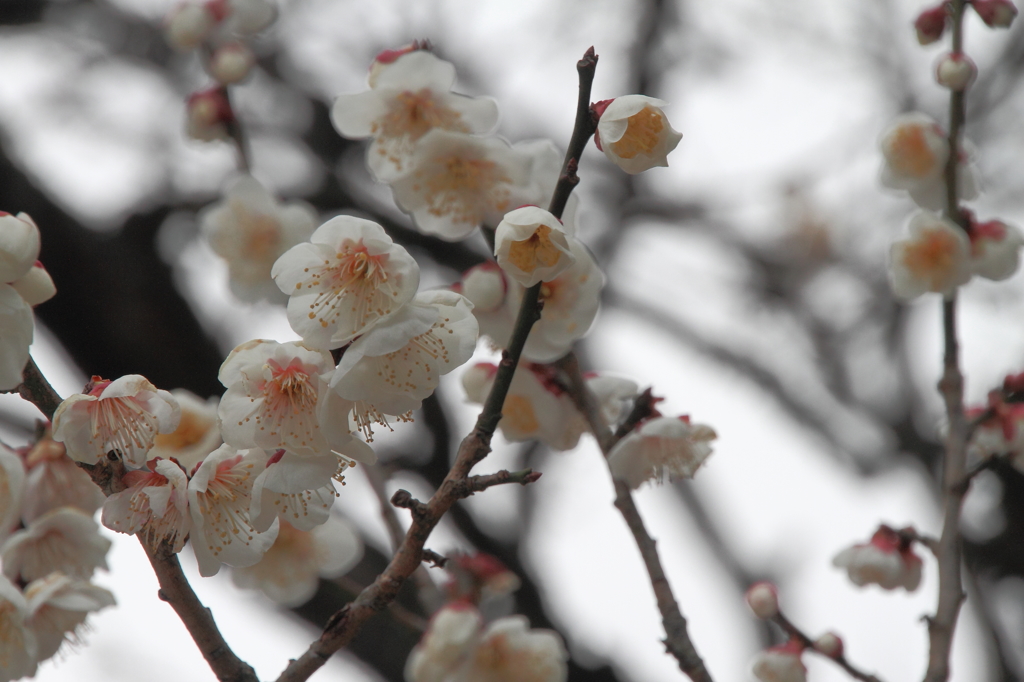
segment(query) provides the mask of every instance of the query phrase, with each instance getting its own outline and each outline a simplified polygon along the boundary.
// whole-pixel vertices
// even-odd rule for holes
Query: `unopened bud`
[[[187,128],[189,135],[195,138],[208,141],[227,137],[227,123],[233,120],[233,114],[225,93],[219,87],[195,93],[190,96],[187,105]]]
[[[945,3],[929,9],[922,12],[917,18],[914,23],[918,40],[921,45],[927,45],[938,41],[942,36],[945,30],[947,15]]]
[[[818,637],[813,643],[813,648],[824,655],[834,659],[840,658],[843,654],[844,647],[842,639],[836,634],[831,632],[827,632]]]
[[[217,19],[207,6],[193,3],[183,3],[174,8],[167,17],[165,21],[165,36],[169,43],[178,50],[186,51],[195,48],[208,36],[216,24]]]
[[[936,65],[936,79],[940,85],[954,91],[963,91],[973,82],[977,73],[977,68],[971,59],[962,53],[951,53],[942,57]]]
[[[996,28],[1005,28],[1010,26],[1017,14],[1017,10],[1014,4],[1008,0],[973,0],[972,5],[980,17],[989,27]]]
[[[745,596],[747,602],[752,611],[758,618],[765,619],[769,619],[775,617],[779,612],[779,607],[777,589],[771,582],[758,582],[749,588]]]
[[[28,273],[10,284],[30,306],[36,306],[52,298],[56,293],[56,289],[51,277],[38,260]]]
[[[472,402],[479,403],[483,403],[486,398],[490,383],[497,369],[495,365],[488,363],[479,363],[468,369],[462,374],[462,383],[468,399]]]
[[[226,85],[240,82],[247,77],[255,61],[255,55],[247,46],[241,43],[229,43],[219,47],[212,55],[209,67],[211,75],[219,82]]]
[[[473,303],[475,309],[481,312],[493,312],[501,306],[505,299],[507,286],[503,275],[497,266],[489,263],[472,268],[464,275],[462,283],[462,294]]]

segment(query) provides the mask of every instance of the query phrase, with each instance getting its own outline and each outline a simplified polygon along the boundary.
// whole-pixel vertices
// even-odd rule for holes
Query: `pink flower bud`
[[[942,57],[936,65],[936,80],[942,86],[954,91],[961,91],[966,89],[974,80],[977,74],[977,68],[971,59],[962,53],[950,53]]]
[[[212,31],[218,20],[208,6],[189,3],[183,3],[174,8],[168,15],[165,21],[165,35],[168,42],[175,48],[182,51],[190,50],[198,46]]]
[[[758,582],[751,586],[746,593],[745,597],[749,607],[758,618],[765,619],[770,619],[779,614],[779,607],[777,589],[771,582]]]
[[[973,0],[972,5],[980,17],[989,27],[996,28],[1005,28],[1010,26],[1017,14],[1017,10],[1013,3],[1008,0]]]
[[[842,639],[836,634],[831,632],[827,632],[816,639],[813,643],[813,648],[817,651],[831,658],[836,659],[840,658],[843,654],[844,647]]]
[[[933,43],[939,40],[942,36],[945,29],[947,14],[944,3],[934,7],[923,11],[914,22],[918,40],[921,45],[925,45]]]
[[[492,312],[498,310],[503,304],[505,300],[508,286],[499,266],[492,262],[487,262],[469,269],[463,276],[461,293],[473,303],[475,312]]]
[[[187,130],[190,136],[205,141],[226,138],[228,133],[226,125],[235,119],[229,102],[224,92],[219,86],[211,89],[194,93],[189,98],[187,104]]]
[[[751,670],[756,677],[763,682],[806,682],[806,667],[802,664],[801,655],[804,648],[801,642],[791,639],[784,644],[772,647],[761,652],[755,659]]]
[[[255,55],[245,44],[236,42],[220,46],[213,54],[210,60],[209,69],[211,75],[219,82],[226,85],[240,82],[246,78],[255,62]]]

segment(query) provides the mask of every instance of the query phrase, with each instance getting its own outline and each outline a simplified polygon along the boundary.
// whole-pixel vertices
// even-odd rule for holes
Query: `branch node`
[[[422,552],[422,561],[432,564],[435,567],[444,568],[449,560],[448,558],[430,549],[424,548]]]

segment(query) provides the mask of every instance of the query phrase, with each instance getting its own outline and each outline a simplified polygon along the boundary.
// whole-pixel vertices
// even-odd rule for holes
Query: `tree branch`
[[[833,661],[855,679],[864,682],[881,682],[880,678],[860,670],[852,665],[841,652],[836,657],[817,650],[814,646],[814,641],[803,632],[780,611],[771,620],[781,627],[790,637],[799,641],[807,648]]]

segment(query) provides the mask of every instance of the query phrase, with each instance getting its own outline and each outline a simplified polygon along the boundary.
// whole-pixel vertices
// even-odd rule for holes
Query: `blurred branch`
[[[814,641],[803,632],[780,611],[771,620],[777,624],[792,638],[800,642],[807,648],[831,660],[843,669],[853,678],[862,682],[881,682],[880,678],[862,671],[851,664],[845,657],[841,650],[838,655],[833,656],[817,650],[814,646]]]

